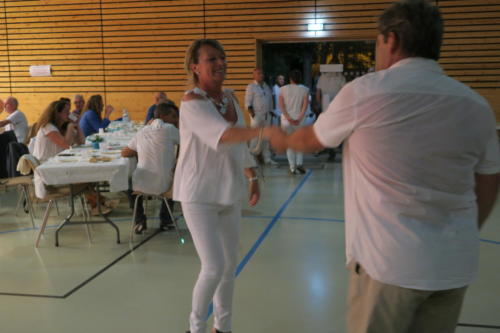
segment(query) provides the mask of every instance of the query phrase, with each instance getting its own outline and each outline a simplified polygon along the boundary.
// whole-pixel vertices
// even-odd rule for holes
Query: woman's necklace
[[[218,102],[212,97],[207,94],[207,96],[209,99],[217,108],[222,115],[225,115],[227,111],[228,102],[229,102],[227,97],[224,94],[220,102]]]
[[[225,115],[228,109],[228,105],[229,101],[225,94],[223,92],[221,102],[219,102],[214,98],[208,95],[208,93],[202,89],[198,87],[199,92],[205,97],[206,97],[215,105],[217,110],[223,115]]]

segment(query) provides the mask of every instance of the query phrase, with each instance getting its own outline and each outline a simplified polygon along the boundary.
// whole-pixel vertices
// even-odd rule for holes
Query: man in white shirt
[[[5,126],[5,130],[8,131],[13,130],[16,136],[18,142],[24,143],[28,130],[28,124],[27,119],[23,113],[18,109],[18,102],[16,98],[9,96],[5,102],[5,110],[9,115],[5,120],[0,122],[0,127]]]
[[[395,2],[379,18],[376,52],[376,72],[368,74],[346,85],[314,125],[303,128],[287,138],[277,131],[270,139],[277,150],[287,147],[303,151],[316,151],[326,147],[335,147],[344,141],[343,156],[345,203],[347,265],[351,272],[349,289],[347,322],[348,332],[382,332],[386,333],[419,332],[431,333],[454,332],[457,323],[466,289],[478,274],[479,230],[491,211],[498,193],[500,164],[498,140],[495,130],[495,117],[486,100],[463,84],[446,76],[438,64],[443,24],[438,9],[425,0]]]
[[[172,184],[173,170],[176,162],[175,149],[175,145],[179,144],[179,132],[177,128],[179,115],[177,107],[173,104],[161,103],[155,109],[155,119],[136,134],[122,151],[122,157],[138,156],[138,164],[132,176],[132,187],[133,191],[138,191],[149,194],[161,194],[167,192],[170,188]],[[135,233],[140,234],[147,228],[146,220],[141,197],[138,207],[135,222]],[[163,201],[162,202],[160,212],[160,230],[166,230],[173,229],[173,222]],[[129,190],[131,205],[135,202],[135,197]]]
[[[346,80],[342,73],[343,69],[343,64],[325,64],[320,66],[321,75],[318,80],[316,88],[316,105],[317,109],[316,112],[319,117],[320,112],[326,111],[329,105],[346,82]],[[331,162],[335,162],[335,157],[336,153],[334,148],[327,148],[324,152],[329,154],[328,161]]]
[[[245,106],[247,109],[251,116],[251,127],[260,127],[270,125],[271,117],[273,106],[272,92],[270,88],[264,81],[264,74],[261,68],[255,68],[253,71],[253,76],[254,82],[247,85],[245,96]],[[262,144],[262,156],[265,164],[270,164],[275,165],[277,163],[271,159],[271,154],[268,142],[265,140]],[[252,140],[251,145],[255,145],[257,140]]]
[[[280,74],[276,78],[275,83],[272,89],[273,93],[274,110],[273,114],[276,119],[274,122],[272,120],[272,125],[275,125],[280,126],[280,118],[282,113],[279,107],[279,100],[280,90],[285,84],[285,80],[284,76]]]

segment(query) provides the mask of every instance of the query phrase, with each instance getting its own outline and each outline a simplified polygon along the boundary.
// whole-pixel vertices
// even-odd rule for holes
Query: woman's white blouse
[[[49,123],[38,130],[35,141],[33,155],[42,163],[46,161],[50,158],[55,156],[59,153],[65,149],[58,145],[48,137],[49,133],[54,132],[60,133],[59,129],[51,123]]]
[[[231,205],[242,200],[247,193],[246,181],[243,172],[244,168],[256,166],[253,156],[249,152],[246,143],[234,144],[223,144],[219,142],[222,135],[230,126],[245,127],[243,115],[236,100],[232,98],[238,119],[234,125],[226,121],[211,102],[207,99],[193,99],[181,103],[179,128],[180,132],[180,152],[174,178],[174,190],[173,194],[174,200],[183,202],[202,203],[211,203],[225,205]],[[225,90],[226,95],[233,95]],[[195,88],[194,93],[200,93]]]

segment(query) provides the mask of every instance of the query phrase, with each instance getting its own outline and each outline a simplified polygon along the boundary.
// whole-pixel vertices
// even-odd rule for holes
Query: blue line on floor
[[[323,221],[326,222],[335,222],[344,223],[345,221],[341,219],[316,218],[310,217],[290,217],[282,216],[278,218],[284,219],[297,220]],[[0,234],[12,233],[25,231],[36,230],[40,229],[36,227],[35,228],[31,227],[25,227],[27,228],[13,229],[15,230],[0,231]],[[273,218],[273,219],[277,216],[258,216],[252,215],[254,216],[243,216],[243,218],[266,219]],[[500,242],[492,240],[480,238],[480,241],[483,242],[498,245],[500,245]],[[112,222],[123,222],[130,221],[130,218],[122,217],[124,218],[114,218]],[[59,224],[55,225],[48,225],[45,227],[49,229],[52,228],[56,228]],[[152,217],[149,219],[160,219],[157,217]],[[304,178],[303,181],[304,182],[306,178]],[[301,186],[301,184],[298,185]]]
[[[320,218],[314,218],[296,217],[281,217],[281,219],[300,220],[320,221],[331,222],[336,222],[343,223],[346,222],[342,219],[338,219]]]
[[[280,208],[262,233],[252,247],[241,261],[236,270],[235,276],[238,277],[241,272],[246,265],[255,253],[259,247],[281,216],[290,203],[300,190],[305,183],[309,178],[313,171],[308,170],[304,177],[289,197]],[[210,303],[208,312],[207,319],[212,315],[213,311],[213,303]]]
[[[317,221],[346,223],[345,222],[345,220],[341,219],[316,218],[308,217],[292,217],[282,216],[281,219],[286,220],[286,219],[293,220]],[[500,245],[499,241],[490,240],[488,239],[480,238],[480,241],[493,244]],[[269,218],[269,216],[243,216],[246,218],[265,219]]]
[[[298,220],[308,220],[315,221],[334,222],[339,222],[343,223],[345,221],[342,219],[320,218],[306,217],[294,217],[282,216],[281,219]],[[242,216],[245,218],[253,218],[264,219],[273,218],[273,216]]]
[[[485,239],[480,238],[480,241],[494,244],[500,245],[500,242],[491,240]]]

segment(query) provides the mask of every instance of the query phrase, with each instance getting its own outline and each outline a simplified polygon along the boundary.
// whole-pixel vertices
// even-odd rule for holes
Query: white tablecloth
[[[50,159],[35,169],[35,177],[44,184],[49,185],[61,185],[105,181],[109,182],[111,192],[123,191],[128,189],[128,177],[131,166],[130,159],[121,157],[118,150],[111,150],[102,152],[86,148],[75,148],[65,151],[60,154],[74,154],[74,156],[57,156]],[[103,157],[110,157],[112,160],[108,162],[89,162],[90,156]],[[37,188],[37,196],[43,196],[43,193],[39,193]]]
[[[109,146],[121,147],[125,147],[129,142],[135,135],[143,126],[142,124],[127,123],[123,123],[120,121],[113,121],[108,127],[106,132],[102,133],[98,133],[91,135],[86,138],[86,143],[90,144],[94,139],[96,135],[102,138],[104,143]]]

